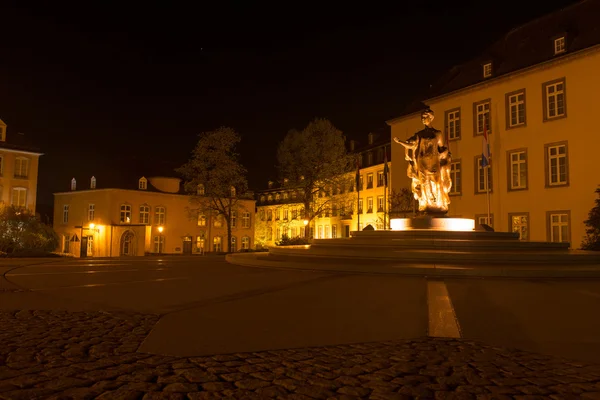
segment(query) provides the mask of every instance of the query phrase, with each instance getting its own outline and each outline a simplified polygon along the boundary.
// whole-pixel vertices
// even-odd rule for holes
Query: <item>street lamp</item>
[[[159,255],[161,254],[162,250],[162,245],[163,239],[162,235],[159,235],[158,251]],[[164,227],[163,226],[159,226],[158,228],[158,232],[162,234]]]
[[[305,237],[306,241],[307,240],[309,239],[308,226],[309,221],[306,219],[303,220],[303,221],[305,232],[304,231]]]

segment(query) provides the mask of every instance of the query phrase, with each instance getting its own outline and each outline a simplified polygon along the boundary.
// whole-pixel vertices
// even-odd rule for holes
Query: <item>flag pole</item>
[[[485,179],[486,187],[487,207],[487,221],[489,226],[491,226],[490,211],[490,201],[489,180],[489,171],[490,165],[488,164],[485,168]]]
[[[357,231],[360,231],[360,212],[361,210],[359,209],[360,203],[360,165],[357,157],[356,163],[357,165],[356,179],[355,177],[357,192]]]

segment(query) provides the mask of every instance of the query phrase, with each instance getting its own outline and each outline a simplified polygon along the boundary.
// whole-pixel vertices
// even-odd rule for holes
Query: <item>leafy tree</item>
[[[278,243],[277,241],[275,245],[280,246],[300,245],[304,245],[308,244],[308,243],[307,239],[300,237],[296,237],[290,238],[287,234],[283,234],[281,239]]]
[[[586,226],[586,236],[582,244],[582,249],[596,251],[600,251],[600,187],[595,190],[599,197],[595,201],[595,205],[588,214],[588,219],[583,222]]]
[[[190,217],[196,216],[200,213],[221,217],[225,220],[227,229],[227,249],[230,250],[232,233],[231,229],[232,213],[242,208],[239,203],[239,199],[246,198],[251,198],[248,187],[245,168],[239,163],[236,148],[241,140],[241,136],[230,127],[221,127],[217,130],[201,133],[197,144],[188,162],[176,170],[185,178],[184,188],[191,196]]]
[[[407,217],[408,214],[413,214],[414,210],[414,203],[415,201],[413,193],[407,188],[402,188],[397,191],[394,189],[391,190],[389,196],[389,213],[390,217]]]
[[[277,152],[278,170],[283,181],[286,185],[297,189],[298,201],[304,205],[304,218],[310,222],[316,215],[331,209],[332,202],[341,200],[332,196],[335,189],[349,186],[354,177],[348,174],[352,171],[355,158],[346,151],[344,134],[326,119],[316,119],[311,122],[301,131],[291,130],[279,145]]]
[[[42,223],[35,215],[31,213],[12,206],[0,206],[0,254],[10,254],[15,255],[19,253],[47,253],[57,250],[59,243],[59,239],[57,234],[49,226]]]

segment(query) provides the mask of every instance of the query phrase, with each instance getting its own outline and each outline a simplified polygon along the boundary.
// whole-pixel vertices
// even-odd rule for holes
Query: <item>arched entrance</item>
[[[135,248],[135,236],[133,232],[129,230],[126,230],[121,237],[120,246],[120,256],[131,256],[136,255]]]

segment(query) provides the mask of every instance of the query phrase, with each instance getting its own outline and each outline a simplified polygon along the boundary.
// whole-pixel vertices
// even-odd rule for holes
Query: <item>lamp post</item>
[[[303,221],[305,233],[305,238],[307,241],[308,243],[309,238],[308,225],[309,221],[306,219],[303,220]]]
[[[158,232],[162,235],[159,235],[158,252],[159,256],[161,254],[162,250],[162,244],[163,240],[162,233],[164,229],[164,227],[163,226],[159,226],[158,228]]]

